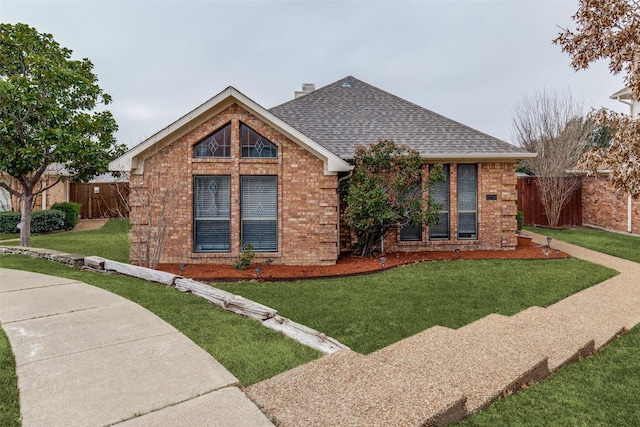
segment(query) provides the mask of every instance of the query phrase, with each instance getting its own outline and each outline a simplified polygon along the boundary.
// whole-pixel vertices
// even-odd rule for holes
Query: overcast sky
[[[132,147],[231,85],[267,109],[290,99],[303,83],[315,83],[318,88],[350,75],[438,113],[511,143],[513,109],[523,98],[541,90],[568,90],[583,99],[586,108],[603,106],[626,112],[625,106],[608,98],[624,86],[622,76],[611,76],[604,61],[585,71],[573,72],[567,55],[551,42],[560,31],[558,26],[574,28],[571,17],[577,9],[577,1],[269,1],[88,1],[58,1],[0,0],[0,21],[7,23],[23,22],[52,35],[60,45],[72,49],[74,58],[88,57],[94,64],[100,87],[114,98],[110,108],[119,125],[118,140]]]

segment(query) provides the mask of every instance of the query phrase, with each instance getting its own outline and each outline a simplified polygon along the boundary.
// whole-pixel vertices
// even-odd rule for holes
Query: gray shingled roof
[[[419,151],[424,157],[450,155],[455,157],[479,155],[507,155],[518,156],[524,150],[452,120],[349,76],[312,92],[270,109],[270,112],[339,156],[346,159],[352,158],[357,146],[375,143],[381,138],[393,139],[397,143],[406,145]]]

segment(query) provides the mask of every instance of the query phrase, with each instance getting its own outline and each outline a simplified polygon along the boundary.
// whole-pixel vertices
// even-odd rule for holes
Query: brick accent
[[[516,223],[517,201],[515,163],[478,163],[478,239],[457,239],[458,226],[457,193],[457,163],[450,163],[450,239],[429,241],[428,227],[423,227],[422,241],[404,242],[400,240],[399,230],[388,234],[385,238],[385,251],[451,250],[458,248],[465,250],[479,250],[496,249],[513,250],[517,245]],[[341,229],[341,249],[345,251],[350,250],[352,243],[356,241],[355,236],[343,223]],[[423,167],[423,177],[428,177],[428,162]],[[486,195],[495,195],[497,200],[486,200]],[[422,188],[427,188],[425,182]]]
[[[601,227],[610,230],[624,232],[628,232],[628,195],[617,192],[611,185],[606,176],[597,176],[583,178],[582,191],[583,224]],[[631,215],[632,223],[632,233],[636,234],[640,234],[640,199],[632,200],[632,211]]]
[[[132,175],[130,183],[131,191],[131,221],[140,224],[139,228],[133,227],[130,237],[132,244],[131,254],[144,249],[142,243],[136,243],[137,237],[147,236],[150,229],[148,224],[161,219],[163,209],[170,210],[169,234],[160,263],[231,263],[240,255],[240,175],[278,175],[278,252],[257,252],[255,262],[270,261],[276,264],[309,265],[334,264],[338,255],[337,175],[324,176],[324,162],[237,105],[233,104],[169,144],[148,155],[144,162],[143,175]],[[193,249],[193,177],[197,175],[229,175],[231,179],[231,252],[195,253]],[[278,146],[277,159],[244,159],[240,157],[240,144],[239,125],[241,121]],[[192,146],[211,133],[231,121],[231,158],[192,158]],[[174,192],[173,197],[157,197]],[[149,196],[156,193],[156,200],[150,201]]]

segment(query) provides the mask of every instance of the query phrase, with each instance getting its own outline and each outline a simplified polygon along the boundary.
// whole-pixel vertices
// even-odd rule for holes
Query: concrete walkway
[[[23,426],[171,426],[273,426],[237,386],[239,381],[211,356],[170,325],[136,304],[109,292],[74,280],[15,270],[0,269],[0,324],[7,333],[15,356]]]
[[[512,392],[524,385],[539,381],[561,366],[593,353],[622,332],[640,323],[640,264],[624,260],[554,240],[550,245],[576,257],[616,269],[620,274],[602,283],[584,290],[546,308],[533,307],[509,317],[493,314],[457,330],[436,326],[366,356],[350,351],[341,351],[306,364],[249,387],[246,392],[259,405],[277,420],[279,426],[285,427],[330,425],[335,426],[420,426],[445,425],[459,420],[489,405],[495,398]],[[532,235],[537,244],[546,244],[545,236]]]

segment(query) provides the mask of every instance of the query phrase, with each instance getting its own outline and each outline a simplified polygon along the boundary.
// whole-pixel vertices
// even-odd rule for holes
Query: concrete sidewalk
[[[596,252],[554,240],[550,245],[576,257],[616,269],[620,274],[568,297],[548,307],[531,307],[512,316],[492,314],[456,330],[435,326],[368,355],[363,355],[350,351],[341,351],[297,367],[247,388],[247,394],[284,427],[308,425],[355,426],[443,426],[457,421],[491,404],[494,399],[541,380],[560,367],[593,353],[627,329],[640,323],[640,264]],[[534,234],[533,239],[539,244],[546,244],[546,237]]]
[[[74,280],[15,270],[0,269],[0,323],[8,336],[15,356],[23,426],[174,426],[179,425],[252,426],[273,426],[237,386],[239,381],[211,356],[170,325],[135,303],[103,290]]]

